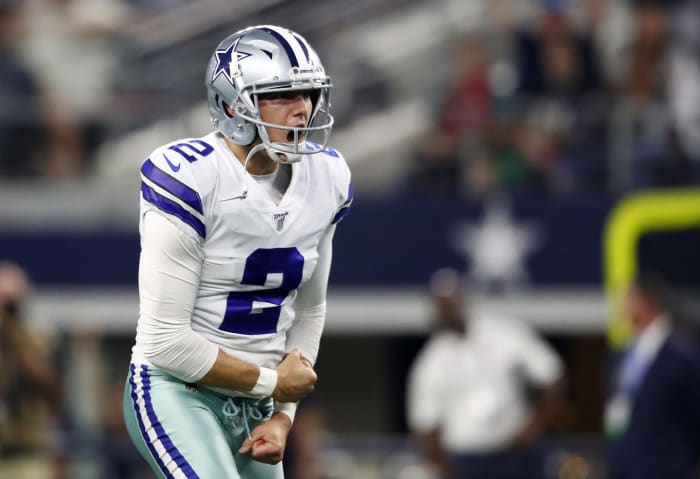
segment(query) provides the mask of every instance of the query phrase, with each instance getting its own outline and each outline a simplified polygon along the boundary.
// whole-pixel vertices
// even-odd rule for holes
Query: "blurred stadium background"
[[[16,262],[27,270],[35,286],[26,315],[33,331],[43,340],[60,369],[63,392],[59,414],[45,425],[65,478],[153,477],[139,468],[121,425],[120,398],[138,311],[137,295],[139,163],[158,145],[179,137],[198,136],[210,130],[203,85],[204,66],[214,46],[228,33],[252,23],[282,24],[298,31],[316,46],[334,82],[333,107],[337,122],[331,144],[345,154],[354,176],[356,202],[336,237],[326,333],[321,346],[318,389],[308,407],[318,413],[320,460],[329,479],[420,478],[420,461],[407,434],[403,403],[407,370],[427,335],[430,314],[425,288],[430,272],[445,265],[461,269],[473,280],[476,307],[530,321],[553,344],[566,362],[566,404],[548,438],[557,452],[551,458],[552,478],[604,478],[602,419],[608,346],[625,339],[614,326],[616,296],[639,265],[658,268],[672,280],[682,312],[694,324],[698,309],[693,293],[700,281],[700,218],[696,186],[700,175],[700,8],[695,1],[572,0],[284,0],[0,0],[0,260]],[[681,217],[666,221],[663,213],[677,211]],[[618,232],[629,241],[615,244]]]

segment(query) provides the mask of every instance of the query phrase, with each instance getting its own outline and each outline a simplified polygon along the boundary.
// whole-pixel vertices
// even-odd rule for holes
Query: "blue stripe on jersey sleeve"
[[[204,214],[200,195],[194,190],[169,175],[154,165],[149,158],[144,163],[141,169],[142,174],[151,181],[181,200],[198,212]]]
[[[347,206],[342,208],[338,211],[333,219],[332,224],[336,224],[344,218],[348,213],[351,207]]]
[[[158,193],[153,189],[142,181],[141,186],[142,194],[144,199],[161,210],[178,218],[190,226],[204,239],[206,235],[206,229],[205,224],[181,206],[173,201]]]
[[[348,189],[348,197],[346,201],[342,204],[340,208],[337,212],[331,224],[336,224],[346,216],[349,212],[353,200],[354,192],[354,188],[351,182]]]
[[[352,203],[354,195],[354,188],[352,183],[349,184],[348,193],[348,197],[346,201],[344,202],[342,206],[348,206]]]

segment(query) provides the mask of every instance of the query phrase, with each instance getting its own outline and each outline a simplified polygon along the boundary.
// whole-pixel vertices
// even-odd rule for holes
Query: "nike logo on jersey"
[[[180,170],[181,166],[181,165],[179,162],[177,165],[171,162],[166,155],[163,155],[168,165],[171,169],[173,172],[177,172]]]

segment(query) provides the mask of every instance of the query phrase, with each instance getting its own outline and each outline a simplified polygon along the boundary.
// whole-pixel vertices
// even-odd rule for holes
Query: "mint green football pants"
[[[272,399],[258,400],[242,398],[233,398],[205,389],[186,384],[158,368],[132,364],[125,388],[123,403],[124,419],[132,441],[160,479],[284,479],[282,464],[270,465],[252,460],[249,455],[239,455],[237,451],[251,430],[260,422],[271,417],[273,406]]]

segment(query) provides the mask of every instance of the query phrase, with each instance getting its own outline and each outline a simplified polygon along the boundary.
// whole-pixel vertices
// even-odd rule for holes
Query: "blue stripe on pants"
[[[153,408],[150,392],[150,378],[147,366],[142,365],[139,376],[142,381],[141,393],[142,393],[145,405],[145,412],[149,420],[157,435],[156,441],[160,441],[166,452],[172,460],[185,475],[189,479],[199,479],[199,477],[194,471],[187,461],[170,439],[163,428]],[[169,479],[174,479],[174,477],[158,454],[154,444],[150,442],[142,416],[143,412],[138,402],[138,397],[137,386],[134,378],[136,374],[135,365],[130,366],[131,375],[129,379],[132,389],[131,395],[137,419],[142,436],[147,446],[164,475]]]

